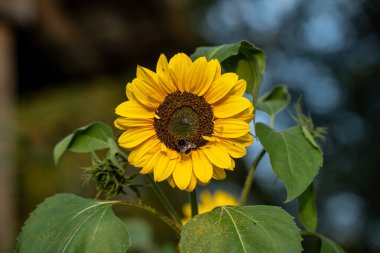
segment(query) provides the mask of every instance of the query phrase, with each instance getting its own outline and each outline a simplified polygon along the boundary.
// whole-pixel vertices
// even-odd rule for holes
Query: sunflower
[[[246,154],[246,149],[253,141],[253,137],[249,132],[250,128],[249,123],[253,118],[253,107],[251,102],[243,97],[246,87],[246,81],[241,79],[234,73],[221,73],[221,64],[215,59],[208,61],[203,56],[193,62],[186,54],[178,53],[168,61],[165,55],[160,55],[155,72],[141,66],[137,66],[137,77],[125,87],[128,101],[122,103],[114,110],[120,117],[115,120],[115,126],[124,131],[117,140],[120,146],[130,151],[128,158],[129,163],[138,168],[142,168],[140,173],[144,174],[153,173],[155,182],[167,180],[172,187],[176,186],[182,190],[193,191],[197,183],[208,184],[212,178],[219,180],[226,178],[225,170],[233,170],[235,166],[234,158],[240,158]]]
[[[200,201],[198,205],[198,210],[199,214],[201,214],[212,211],[215,208],[221,206],[237,206],[238,204],[238,200],[232,195],[224,191],[219,190],[212,194],[208,191],[202,191],[200,194]],[[182,218],[182,223],[184,224],[189,220],[191,219],[191,208],[190,203],[185,203],[187,204],[184,204],[182,209],[184,216],[183,220]]]

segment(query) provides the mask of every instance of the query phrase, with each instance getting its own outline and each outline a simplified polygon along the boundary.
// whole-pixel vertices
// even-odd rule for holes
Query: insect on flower
[[[178,141],[177,146],[179,152],[184,155],[190,154],[190,153],[192,150],[197,148],[198,147],[194,144],[185,140],[182,139]]]

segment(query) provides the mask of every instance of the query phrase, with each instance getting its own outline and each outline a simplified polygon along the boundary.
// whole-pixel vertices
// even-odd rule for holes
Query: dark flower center
[[[188,92],[175,92],[168,95],[163,102],[157,109],[156,114],[160,119],[154,118],[154,125],[158,138],[169,148],[184,154],[189,153],[192,149],[196,149],[204,145],[208,142],[201,137],[204,136],[211,136],[213,132],[213,114],[211,106],[206,102],[204,98]]]

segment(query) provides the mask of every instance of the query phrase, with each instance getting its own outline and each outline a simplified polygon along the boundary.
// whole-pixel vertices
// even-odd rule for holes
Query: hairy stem
[[[177,236],[180,237],[181,227],[172,220],[155,209],[147,205],[142,204],[134,202],[125,201],[122,201],[118,202],[114,202],[115,205],[120,205],[136,207],[144,210],[151,213],[152,214],[161,220],[165,223],[175,231]]]
[[[266,151],[263,149],[252,163],[247,176],[246,179],[242,193],[240,198],[239,205],[242,206],[246,204],[248,197],[252,184],[256,168],[263,157]]]
[[[178,214],[175,210],[171,203],[170,203],[168,199],[161,189],[156,183],[150,175],[146,175],[147,180],[148,180],[152,187],[155,193],[160,200],[163,205],[167,210],[170,216],[179,227],[182,225],[181,220]]]
[[[195,216],[198,215],[198,210],[197,193],[195,188],[193,191],[189,193],[191,208],[191,214],[193,218]]]

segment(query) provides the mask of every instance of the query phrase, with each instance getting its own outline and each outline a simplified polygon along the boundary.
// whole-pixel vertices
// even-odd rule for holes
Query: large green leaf
[[[76,129],[74,132],[67,136],[56,145],[53,152],[54,156],[54,160],[57,165],[60,158],[67,149],[74,152],[90,152],[96,150],[108,148],[108,139],[113,137],[112,128],[108,125],[104,123],[100,122],[96,122],[89,125]]]
[[[317,210],[315,204],[316,195],[315,195],[312,184],[298,197],[298,211],[300,220],[304,226],[307,231],[309,231],[314,232],[316,229],[318,220],[317,217]]]
[[[298,229],[291,216],[279,207],[271,206],[223,206],[215,209],[211,212],[199,215],[190,220],[182,229],[180,244],[180,250],[184,253],[212,253],[235,252],[252,253],[256,252],[289,253],[294,253],[301,252],[301,237]]]
[[[257,109],[263,111],[267,113],[272,117],[277,113],[286,108],[290,102],[291,96],[288,90],[287,86],[281,85],[275,87],[258,98],[257,105]]]
[[[284,184],[287,190],[287,202],[302,194],[311,183],[322,165],[323,161],[321,151],[312,145],[305,137],[300,126],[296,126],[282,131],[276,131],[266,125],[261,123],[256,123],[256,133],[261,143],[269,154],[270,162],[275,173]]]
[[[84,199],[71,194],[58,194],[47,199],[41,204],[37,208],[30,216],[26,222],[18,239],[16,253],[44,252],[45,253],[72,253],[76,252],[85,253],[124,253],[130,246],[130,240],[125,224],[113,214],[111,207],[113,202],[104,202],[88,199]]]
[[[246,93],[252,93],[254,105],[259,92],[263,74],[265,70],[265,55],[263,51],[246,41],[237,42],[237,43],[223,45],[214,47],[198,47],[191,58],[194,59],[204,56],[209,60],[214,58],[219,60],[221,62],[224,69],[229,72],[234,72],[238,74],[240,78],[247,80],[247,86]]]

